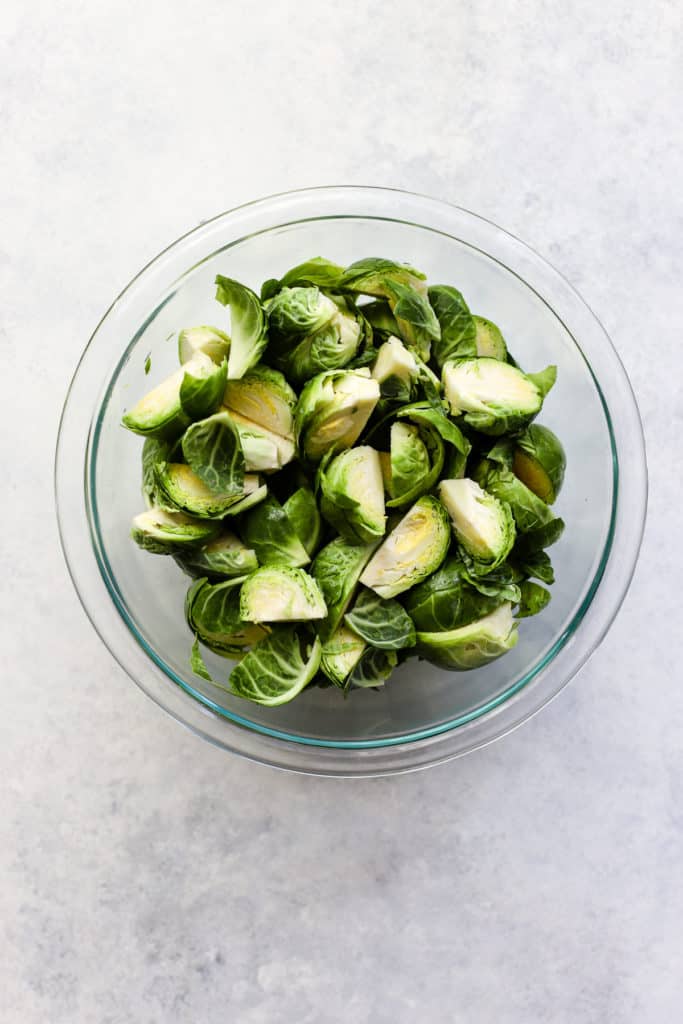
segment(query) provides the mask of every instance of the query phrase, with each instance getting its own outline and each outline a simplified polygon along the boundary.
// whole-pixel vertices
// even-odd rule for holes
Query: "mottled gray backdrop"
[[[452,1024],[657,1024],[680,1019],[683,881],[681,595],[683,153],[681,131],[683,6],[674,0],[657,3],[435,0],[430,3],[235,2],[6,0],[0,28],[0,410],[0,678],[0,1020],[5,1024],[281,1024]],[[649,442],[652,511],[633,588],[607,641],[571,687],[534,721],[488,750],[417,776],[349,783],[292,777],[231,758],[181,730],[131,684],[98,641],[73,594],[58,547],[51,488],[53,448],[61,403],[76,360],[103,310],[138,268],[181,232],[225,208],[280,189],[334,182],[386,184],[432,193],[482,213],[526,239],[567,274],[602,318],[633,378]]]

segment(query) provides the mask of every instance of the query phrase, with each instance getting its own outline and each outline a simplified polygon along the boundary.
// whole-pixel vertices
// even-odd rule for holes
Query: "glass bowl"
[[[114,657],[141,688],[176,719],[218,746],[261,762],[296,771],[343,776],[383,774],[420,768],[466,753],[506,733],[544,706],[576,673],[604,637],[625,595],[637,559],[646,509],[646,466],[641,423],[627,376],[601,325],[569,284],[529,247],[484,219],[441,201],[395,190],[331,186],[269,197],[225,213],[184,235],[146,266],[116,299],[93,334],[76,371],[64,407],[57,448],[56,491],[61,538],[68,567],[87,614]],[[544,405],[542,420],[560,435],[567,449],[568,474],[556,508],[568,524],[563,537],[551,550],[557,578],[550,605],[538,617],[521,622],[518,647],[484,669],[452,674],[411,659],[381,691],[356,691],[346,700],[338,690],[310,688],[289,705],[270,709],[244,702],[194,675],[189,667],[190,635],[183,620],[183,601],[188,582],[171,559],[144,554],[129,539],[130,520],[140,509],[140,439],[119,426],[123,409],[178,365],[174,338],[181,327],[203,322],[227,326],[227,312],[214,301],[214,276],[219,272],[258,288],[263,281],[316,254],[345,265],[363,256],[380,255],[419,266],[432,282],[452,283],[462,290],[474,311],[499,323],[516,358],[530,370],[556,363],[559,381]],[[227,677],[231,663],[208,656],[213,675]]]

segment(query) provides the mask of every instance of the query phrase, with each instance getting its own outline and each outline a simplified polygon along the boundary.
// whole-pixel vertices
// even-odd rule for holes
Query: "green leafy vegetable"
[[[425,632],[451,631],[486,616],[510,598],[502,596],[482,594],[470,584],[465,568],[457,558],[449,557],[441,568],[422,583],[408,591],[402,601],[417,630]]]
[[[258,561],[254,550],[246,547],[233,532],[224,531],[223,533],[200,548],[193,548],[185,553],[176,555],[176,561],[188,575],[196,577],[206,577],[213,579],[243,578],[258,568]]]
[[[309,646],[293,628],[278,627],[256,645],[233,670],[230,679],[230,689],[236,695],[262,705],[273,707],[289,702],[304,689],[317,673],[321,658],[321,644],[318,637]]]
[[[345,615],[345,622],[364,640],[372,647],[388,650],[394,650],[414,646],[415,642],[415,628],[410,617],[397,600],[384,600],[368,590],[362,590],[352,610]]]
[[[321,669],[325,676],[337,687],[345,690],[348,678],[358,663],[366,647],[366,642],[350,628],[341,624],[322,647]]]
[[[377,544],[358,545],[338,536],[319,552],[312,565],[311,572],[317,582],[326,604],[328,612],[319,629],[322,640],[326,642],[339,625],[352,598],[359,579]]]
[[[247,546],[254,550],[260,564],[301,567],[309,563],[310,558],[291,521],[287,512],[273,496],[269,496],[245,516],[242,526],[242,536]]]
[[[210,491],[216,494],[229,495],[242,494],[245,474],[245,461],[239,434],[228,413],[217,413],[210,417],[196,422],[189,427],[182,438],[182,452],[189,466]]]
[[[369,647],[365,649],[358,662],[350,674],[347,681],[347,687],[366,688],[376,688],[384,685],[399,661],[395,651]]]
[[[463,296],[456,288],[445,285],[429,287],[428,296],[440,327],[440,337],[433,342],[433,357],[441,368],[448,360],[478,355],[476,346],[477,327]]]
[[[283,508],[288,520],[309,556],[313,556],[320,542],[321,530],[321,519],[314,492],[307,487],[300,487],[285,501]]]
[[[231,320],[231,341],[228,362],[228,377],[233,380],[243,377],[246,372],[258,363],[267,343],[265,318],[260,301],[253,291],[238,282],[218,274],[216,278],[216,299],[230,308]]]
[[[521,594],[519,605],[516,614],[517,618],[521,618],[533,616],[541,612],[551,600],[551,594],[546,588],[530,580],[524,580],[520,586]]]
[[[516,624],[512,616],[511,605],[505,602],[485,617],[455,629],[439,632],[417,632],[417,651],[419,655],[432,663],[449,670],[462,671],[480,667],[499,657],[516,646],[518,636]]]
[[[240,597],[239,580],[228,580],[223,582],[212,584],[204,577],[195,581],[187,593],[185,603],[185,616],[189,627],[205,646],[221,656],[230,657],[241,654],[243,648],[259,641],[264,635],[264,630],[259,626],[243,620],[240,614]]]

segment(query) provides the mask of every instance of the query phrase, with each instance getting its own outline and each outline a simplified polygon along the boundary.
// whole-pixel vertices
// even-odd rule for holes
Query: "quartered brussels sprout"
[[[508,355],[506,343],[500,330],[491,320],[478,316],[473,317],[476,328],[475,344],[477,357],[488,357],[503,361],[507,360]]]
[[[511,604],[505,603],[486,616],[461,627],[446,631],[417,633],[417,653],[426,660],[445,669],[459,671],[481,667],[515,647],[518,639],[517,626],[513,618]]]
[[[322,515],[343,536],[353,541],[363,543],[379,539],[384,535],[386,524],[383,481],[379,453],[369,446],[360,446],[348,449],[321,466],[318,476],[321,494],[320,505]]]
[[[515,440],[512,465],[513,472],[531,491],[548,504],[553,504],[557,497],[562,486],[566,465],[566,457],[562,444],[554,433],[547,427],[535,423],[530,425],[524,433]]]
[[[328,611],[321,592],[315,580],[302,569],[282,566],[264,566],[252,574],[241,586],[240,613],[244,621],[266,623],[289,621],[305,621],[323,619]]]
[[[312,490],[306,487],[300,487],[285,501],[283,508],[291,525],[309,556],[312,557],[319,545],[322,527],[321,519],[315,495]]]
[[[159,554],[172,554],[179,550],[205,543],[215,535],[218,529],[216,524],[199,521],[179,512],[168,512],[160,508],[152,507],[136,516],[132,521],[131,536],[138,546],[149,552]]]
[[[338,536],[324,547],[317,555],[311,567],[311,572],[317,582],[328,609],[327,614],[320,626],[319,632],[323,642],[327,641],[340,624],[354,593],[362,572],[377,546],[377,542],[364,545],[358,545]]]
[[[401,600],[417,630],[425,632],[439,632],[453,630],[486,616],[507,600],[498,594],[493,596],[484,595],[471,585],[464,565],[458,558],[449,557],[442,567],[424,581],[407,592]]]
[[[245,503],[252,504],[266,497],[267,488],[261,485],[258,476],[250,474],[244,475],[241,488],[237,493],[232,487],[224,492],[213,491],[196,475],[188,465],[181,463],[165,463],[157,466],[156,475],[159,492],[169,505],[192,516],[209,519],[218,519],[244,509]]]
[[[349,691],[383,686],[398,663],[417,655],[449,670],[479,668],[517,643],[517,622],[546,608],[555,571],[545,549],[561,536],[565,523],[550,510],[563,484],[566,458],[558,437],[534,421],[557,374],[553,365],[538,373],[522,373],[495,322],[472,314],[463,294],[450,284],[428,286],[424,273],[393,260],[369,258],[345,267],[316,256],[263,283],[260,296],[230,277],[216,277],[216,299],[230,310],[228,332],[205,324],[178,333],[179,369],[124,414],[123,424],[146,439],[142,452],[142,495],[147,509],[133,520],[132,537],[144,550],[169,555],[195,581],[187,594],[186,617],[193,639],[189,661],[194,674],[235,695],[275,710],[311,685]],[[214,681],[201,654],[205,648],[239,662],[229,679]]]
[[[554,381],[554,367],[537,374],[525,374],[519,369],[499,360],[484,357],[472,359],[461,359],[446,363],[443,372],[443,385],[453,416],[464,416],[465,422],[475,429],[483,433],[496,436],[515,431],[527,425],[540,412],[544,397]]]
[[[440,500],[450,515],[456,537],[462,553],[474,574],[483,575],[495,569],[508,557],[515,540],[515,524],[509,505],[482,489],[474,480],[464,479],[442,480],[438,487]]]
[[[305,637],[290,627],[276,627],[247,654],[230,675],[230,691],[237,696],[268,707],[274,707],[291,701],[312,681],[320,666],[321,644],[317,636],[312,643]]]
[[[366,648],[366,642],[348,626],[341,624],[322,647],[322,654],[320,667],[325,676],[337,687],[345,689],[349,677],[356,667]]]
[[[382,598],[393,598],[420,582],[437,569],[445,557],[450,541],[450,525],[447,512],[436,498],[426,495],[418,500],[393,530],[375,553],[360,577],[360,582],[371,589]]]
[[[368,370],[360,369],[348,371],[328,371],[317,375],[307,382],[302,391],[295,410],[296,433],[299,449],[310,461],[319,461],[327,452],[350,448],[359,437],[380,397],[379,384],[371,378]]]
[[[230,309],[231,321],[231,341],[228,360],[227,376],[231,379],[242,378],[246,372],[257,364],[267,344],[266,325],[264,313],[258,296],[250,289],[238,282],[218,274],[216,278],[216,299]]]
[[[190,629],[204,645],[216,653],[228,657],[240,656],[243,648],[256,643],[266,635],[262,626],[243,621],[240,615],[240,599],[239,580],[231,580],[212,584],[205,577],[197,580],[188,590],[185,602],[185,616]]]
[[[277,435],[292,440],[294,439],[294,424],[293,413],[297,398],[295,393],[281,372],[259,364],[238,380],[228,380],[223,397],[223,404],[228,411],[233,412]]]
[[[216,327],[208,326],[199,326],[182,330],[178,337],[178,350],[179,362],[183,364],[191,361],[196,354],[200,352],[206,355],[215,363],[219,365],[228,358],[230,346],[230,337]]]
[[[200,548],[193,548],[186,552],[175,556],[178,564],[188,575],[196,577],[206,577],[213,580],[218,579],[244,578],[259,567],[255,551],[245,546],[233,532],[223,531],[219,536]]]
[[[254,550],[261,565],[273,565],[301,567],[309,563],[310,557],[286,511],[273,496],[269,495],[266,499],[245,515],[242,524],[242,536],[246,544]]]
[[[122,417],[122,424],[135,433],[145,436],[174,439],[188,426],[192,419],[210,414],[218,405],[225,386],[226,368],[224,363],[218,366],[206,355],[199,352],[189,361],[146,395]]]

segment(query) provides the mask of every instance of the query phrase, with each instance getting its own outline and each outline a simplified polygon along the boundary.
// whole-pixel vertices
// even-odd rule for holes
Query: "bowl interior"
[[[107,383],[90,433],[86,485],[90,523],[99,564],[112,597],[135,637],[168,676],[211,708],[247,727],[307,743],[337,746],[374,746],[419,738],[455,727],[496,706],[535,677],[573,635],[598,584],[609,550],[616,494],[616,463],[611,427],[602,395],[579,345],[543,298],[508,267],[461,239],[413,223],[370,217],[330,217],[285,224],[242,238],[214,251],[148,304],[149,311],[132,337],[121,338],[110,367],[101,367]],[[214,299],[214,276],[221,272],[259,289],[261,282],[316,254],[346,264],[367,255],[387,256],[419,266],[433,283],[455,284],[464,294],[472,310],[497,322],[516,360],[531,371],[553,362],[558,366],[558,382],[546,401],[541,419],[563,439],[568,461],[565,485],[555,507],[567,524],[564,536],[551,550],[557,580],[550,604],[539,617],[521,621],[518,647],[486,668],[464,673],[448,673],[412,658],[381,691],[356,691],[346,700],[337,690],[310,688],[289,705],[269,710],[244,702],[193,674],[188,666],[191,638],[183,619],[183,601],[189,582],[172,560],[141,552],[129,538],[130,519],[143,507],[140,492],[140,456],[142,440],[120,427],[121,414],[147,390],[177,367],[176,334],[181,327],[208,322],[229,329],[228,314]],[[206,659],[214,678],[227,680],[232,662],[207,654]],[[152,369],[144,374],[148,356]]]

